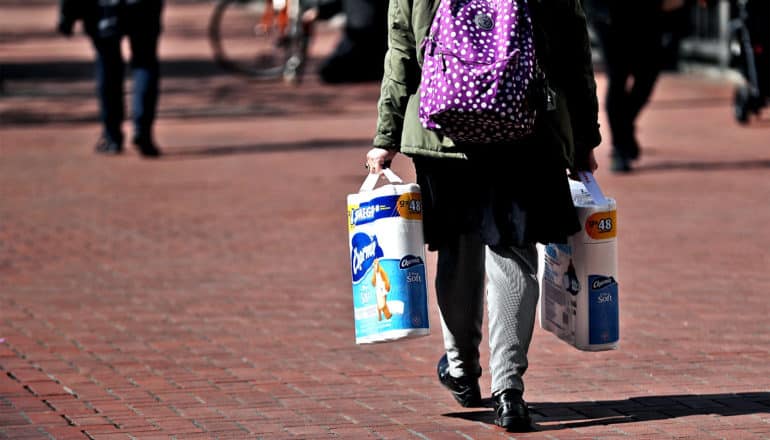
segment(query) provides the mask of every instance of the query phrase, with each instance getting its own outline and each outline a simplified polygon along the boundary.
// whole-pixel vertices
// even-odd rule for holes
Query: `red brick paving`
[[[491,424],[491,411],[459,408],[435,380],[434,369],[441,345],[435,306],[431,306],[432,336],[374,347],[354,345],[344,218],[345,195],[358,187],[363,176],[362,158],[374,126],[377,85],[323,87],[312,77],[299,88],[249,82],[223,74],[210,65],[203,32],[209,3],[170,3],[162,48],[165,72],[157,136],[167,155],[159,161],[142,161],[131,151],[119,158],[96,157],[90,148],[98,131],[89,62],[90,50],[81,36],[68,42],[48,35],[55,12],[54,1],[4,5],[0,55],[9,68],[0,100],[0,339],[0,439],[128,439],[265,438],[488,439],[508,436]],[[697,75],[665,75],[639,125],[644,154],[634,174],[620,177],[606,171],[608,145],[598,149],[603,168],[597,175],[606,192],[618,200],[620,225],[621,345],[617,352],[579,353],[538,328],[533,342],[526,394],[534,412],[538,430],[515,438],[770,439],[770,204],[770,121],[766,118],[746,128],[731,120],[729,84]],[[413,177],[408,160],[397,158],[394,167],[407,178]],[[314,50],[325,54],[334,40],[329,33]],[[50,61],[64,70],[46,74]]]

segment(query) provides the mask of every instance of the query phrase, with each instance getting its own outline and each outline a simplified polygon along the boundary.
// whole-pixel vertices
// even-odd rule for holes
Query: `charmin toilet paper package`
[[[347,195],[350,260],[351,266],[356,343],[360,344],[390,341],[410,337],[424,336],[429,334],[424,242],[422,226],[422,207],[420,189],[417,184],[404,184],[391,170],[386,169],[383,173],[391,183],[373,190],[380,175],[371,174],[362,186],[360,192]]]
[[[541,262],[541,285],[539,322],[542,328],[551,332],[578,349],[590,351],[608,350],[617,348],[619,340],[619,312],[617,272],[617,217],[615,200],[604,196],[590,173],[581,174],[581,182],[570,181],[572,196],[583,229],[569,238],[567,244],[550,244],[539,247]]]

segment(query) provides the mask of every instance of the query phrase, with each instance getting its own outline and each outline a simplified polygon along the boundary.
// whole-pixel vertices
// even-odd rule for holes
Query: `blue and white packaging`
[[[382,172],[390,183],[374,189],[380,175],[370,174],[362,186],[360,192],[347,195],[350,261],[352,284],[356,343],[361,344],[391,341],[406,338],[429,335],[425,250],[422,226],[422,205],[419,185],[415,184],[406,184],[388,168]]]
[[[580,173],[581,182],[570,181],[572,196],[583,229],[569,238],[567,244],[550,244],[539,247],[541,262],[539,312],[539,319],[541,327],[581,350],[596,351],[617,349],[619,341],[619,312],[617,270],[617,217],[615,200],[604,196],[590,173]]]

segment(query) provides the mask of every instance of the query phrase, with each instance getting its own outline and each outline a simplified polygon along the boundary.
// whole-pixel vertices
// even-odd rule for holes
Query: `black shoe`
[[[443,386],[450,390],[455,400],[463,407],[476,407],[481,405],[481,397],[480,388],[478,382],[478,378],[456,378],[450,375],[448,359],[445,353],[437,364],[437,374],[439,380]]]
[[[95,151],[100,154],[113,155],[117,155],[121,153],[123,149],[120,143],[118,143],[109,139],[105,136],[102,136],[97,142],[95,147]]]
[[[531,419],[526,402],[523,400],[521,391],[514,389],[507,389],[494,397],[495,411],[495,424],[511,432],[525,432],[531,430]]]
[[[624,136],[617,138],[613,138],[613,156],[619,156],[632,161],[639,159],[641,151],[640,145],[635,134],[635,129],[633,129]]]
[[[628,173],[632,171],[631,165],[630,163],[630,159],[624,157],[616,156],[611,157],[611,163],[610,168],[612,172],[617,173]]]
[[[153,158],[158,157],[162,154],[154,143],[151,138],[137,136],[133,138],[133,143],[141,155],[148,158]]]

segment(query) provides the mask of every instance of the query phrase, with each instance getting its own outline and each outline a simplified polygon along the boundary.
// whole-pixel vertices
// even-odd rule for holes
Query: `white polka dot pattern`
[[[493,143],[521,139],[532,132],[536,109],[528,102],[530,86],[535,78],[535,53],[531,20],[526,0],[441,0],[429,34],[424,44],[425,52],[422,75],[419,117],[423,127],[442,133],[457,143]]]

